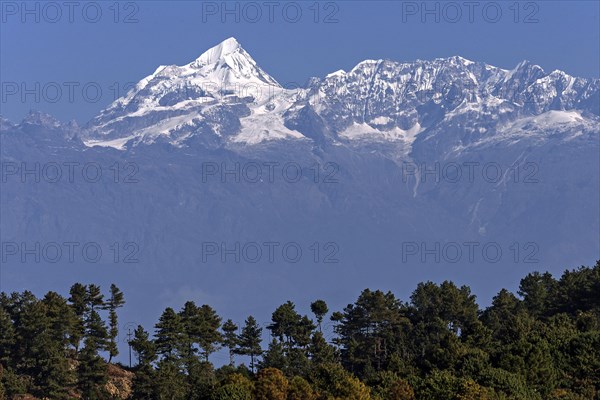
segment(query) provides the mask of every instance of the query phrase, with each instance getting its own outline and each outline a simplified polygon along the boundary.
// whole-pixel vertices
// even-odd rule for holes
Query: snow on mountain
[[[510,71],[459,57],[402,63],[386,60],[364,60],[348,72],[340,70],[310,82],[308,87],[292,90],[284,88],[261,68],[233,37],[204,52],[197,60],[183,66],[161,66],[151,75],[143,79],[125,96],[117,100],[89,123],[85,141],[90,146],[100,145],[123,149],[130,145],[163,141],[176,146],[185,146],[197,141],[209,146],[254,145],[275,140],[310,140],[318,144],[329,143],[337,144],[370,141],[401,142],[406,153],[411,151],[414,141],[421,137],[425,140],[437,135],[444,135],[443,141],[451,141],[453,147],[467,145],[470,140],[481,140],[480,136],[493,134],[498,126],[507,126],[521,119],[553,111],[581,110],[585,115],[599,115],[600,80],[576,78],[560,71],[546,73],[537,65],[524,61]],[[591,118],[587,125],[595,125],[597,121]]]
[[[466,132],[489,132],[497,124],[553,110],[581,109],[598,115],[597,99],[599,91],[599,80],[587,80],[556,72],[546,75],[540,67],[524,62],[509,71],[457,57],[452,58],[410,63],[400,63],[384,60],[368,60],[360,63],[348,73],[341,71],[327,76],[310,94],[316,101],[310,102],[313,107],[330,125],[336,132],[356,131],[356,126],[367,125],[361,132],[366,135],[399,138],[393,132],[398,130],[415,132],[432,131],[442,131],[448,136],[448,130]],[[387,135],[377,135],[374,131],[392,133]]]
[[[11,121],[1,115],[0,116],[0,130],[6,130],[12,128],[14,125]]]
[[[513,140],[517,140],[525,135],[532,136],[536,135],[542,138],[547,134],[555,135],[560,134],[563,140],[571,140],[585,133],[598,133],[598,128],[600,125],[600,118],[596,116],[592,115],[585,117],[581,111],[574,110],[568,111],[561,111],[551,110],[535,116],[522,118],[506,126],[501,127],[498,131],[500,136],[511,135]]]
[[[249,104],[259,113],[275,97],[286,92],[273,78],[263,71],[234,38],[230,38],[205,52],[191,63],[181,66],[161,66],[151,75],[143,79],[125,96],[117,100],[90,122],[91,132],[85,141],[90,145],[100,145],[122,147],[129,139],[138,142],[152,143],[158,138],[167,137],[170,143],[177,145],[194,134],[205,132],[222,137],[239,131],[240,118],[252,115]],[[273,123],[269,130],[276,138],[294,134],[284,127]],[[252,130],[253,121],[248,124]]]
[[[201,75],[215,82],[220,82],[227,86],[233,85],[237,83],[246,84],[257,83],[275,86],[280,86],[275,79],[271,77],[260,68],[252,58],[241,46],[235,38],[229,38],[216,46],[208,50],[197,59],[188,65],[189,69],[202,71]]]

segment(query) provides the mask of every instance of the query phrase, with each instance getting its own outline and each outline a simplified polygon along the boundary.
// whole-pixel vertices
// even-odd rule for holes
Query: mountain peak
[[[12,127],[16,124],[14,124],[8,119],[4,117],[0,114],[0,130],[4,130]]]
[[[514,71],[522,71],[526,70],[533,71],[537,71],[543,73],[544,73],[544,71],[542,67],[536,64],[535,64],[528,60],[522,60],[514,69]]]
[[[186,65],[161,67],[94,119],[85,134],[90,143],[102,142],[121,149],[123,142],[133,139],[151,143],[157,140],[166,140],[178,147],[193,137],[221,143],[243,143],[254,144],[269,140],[301,137],[344,141],[373,137],[375,141],[384,140],[402,141],[403,150],[408,151],[417,134],[431,135],[465,119],[474,122],[464,128],[465,134],[496,129],[495,115],[502,113],[505,121],[554,110],[589,109],[597,115],[593,107],[598,86],[590,86],[583,80],[574,85],[557,74],[541,81],[545,75],[541,68],[525,62],[513,70],[505,70],[458,56],[406,62],[387,60],[364,60],[348,72],[340,70],[320,79],[312,79],[305,87],[287,91],[262,69],[234,38],[228,38],[205,52],[197,59]]]
[[[238,41],[233,37],[231,37],[226,39],[217,45],[209,49],[202,54],[199,58],[195,60],[194,64],[199,65],[204,65],[213,64],[218,62],[228,55],[241,51],[245,52]]]
[[[251,82],[276,86],[280,86],[275,79],[271,77],[259,67],[253,58],[243,49],[238,41],[235,38],[231,37],[206,51],[198,58],[186,66],[205,77],[222,84],[251,83]]]
[[[50,127],[58,127],[62,124],[53,116],[49,114],[40,111],[34,110],[30,110],[28,114],[24,117],[21,123],[22,124],[36,125]]]

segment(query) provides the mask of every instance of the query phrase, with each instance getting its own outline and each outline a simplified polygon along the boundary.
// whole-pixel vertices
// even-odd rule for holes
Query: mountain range
[[[126,318],[133,323],[157,320],[152,311],[190,299],[215,305],[219,311],[242,318],[251,313],[266,321],[273,299],[294,300],[302,308],[328,292],[332,306],[368,286],[408,293],[417,281],[450,279],[471,285],[477,293],[495,294],[501,286],[513,289],[526,270],[545,269],[560,272],[574,261],[586,265],[600,258],[600,79],[577,78],[560,71],[547,72],[527,60],[509,70],[457,57],[412,61],[364,60],[349,71],[340,70],[302,85],[282,85],[262,69],[234,38],[229,38],[184,66],[161,66],[83,126],[61,122],[41,112],[32,112],[17,124],[0,118],[2,173],[0,233],[3,245],[1,290],[68,288],[73,281],[115,282],[130,296]],[[95,263],[81,257],[71,261],[64,255],[55,263],[43,251],[45,244],[68,242],[97,243],[105,255]],[[40,244],[40,261],[22,251]],[[303,252],[299,259],[279,251],[284,248]],[[271,261],[267,243],[278,242]],[[99,169],[102,177],[89,178]],[[123,262],[131,254],[132,263]]]

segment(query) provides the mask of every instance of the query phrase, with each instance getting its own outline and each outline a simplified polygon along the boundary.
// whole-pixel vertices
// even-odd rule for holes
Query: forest
[[[330,311],[326,301],[317,299],[310,304],[310,315],[301,315],[292,301],[274,307],[270,323],[263,329],[252,315],[239,325],[219,315],[210,305],[197,305],[189,300],[178,309],[166,308],[153,327],[138,326],[127,340],[134,358],[132,367],[115,361],[119,353],[119,309],[125,305],[125,294],[114,284],[104,292],[98,285],[75,283],[65,295],[50,291],[40,299],[30,292],[0,293],[0,399],[32,399],[297,400],[484,400],[488,399],[545,400],[600,400],[600,260],[594,266],[565,270],[560,277],[538,272],[527,274],[520,282],[516,294],[502,288],[486,308],[480,308],[470,288],[447,281],[420,283],[405,302],[390,292],[366,289],[355,300],[340,311]],[[229,354],[227,365],[213,365],[210,356],[219,351]],[[323,334],[325,323],[333,325],[333,336]]]

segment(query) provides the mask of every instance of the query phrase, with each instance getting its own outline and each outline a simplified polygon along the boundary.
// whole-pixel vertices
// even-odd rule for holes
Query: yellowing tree
[[[255,386],[255,394],[256,400],[286,400],[289,384],[287,379],[279,369],[273,368],[265,368],[258,373],[257,380]]]

